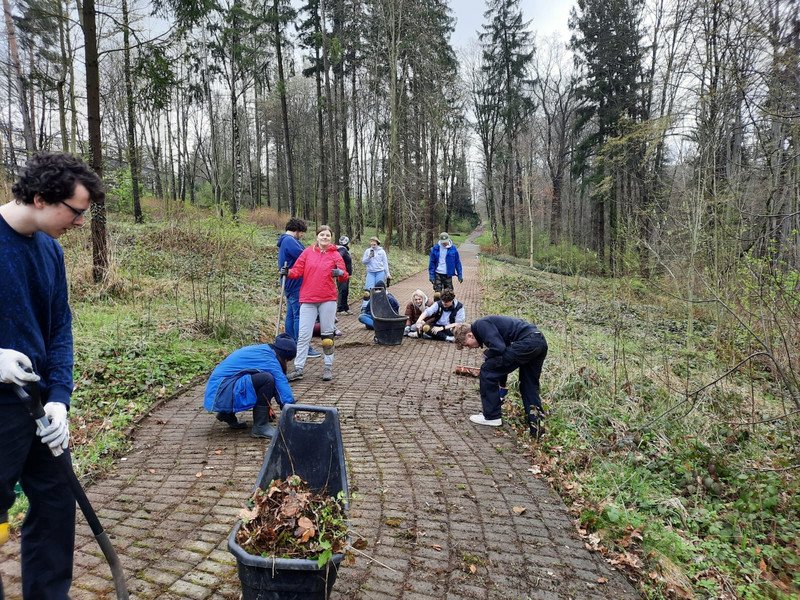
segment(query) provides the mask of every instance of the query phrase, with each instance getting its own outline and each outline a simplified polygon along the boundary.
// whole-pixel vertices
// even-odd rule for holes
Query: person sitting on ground
[[[288,362],[295,358],[297,348],[294,340],[289,334],[283,333],[276,337],[273,343],[247,346],[233,352],[214,368],[205,389],[204,406],[207,411],[217,413],[217,419],[228,424],[231,429],[244,429],[247,423],[238,421],[235,413],[253,408],[253,427],[250,436],[258,438],[272,437],[275,429],[269,423],[272,413],[270,401],[274,397],[279,406],[296,402],[286,376]]]
[[[414,325],[426,308],[432,305],[432,302],[422,290],[418,289],[413,292],[411,300],[407,304],[405,308],[406,324],[404,335],[411,337],[417,337],[417,331]]]
[[[371,307],[370,292],[365,291],[364,294],[360,313],[358,320],[369,330],[374,330],[374,322],[371,311]],[[386,294],[389,304],[395,312],[399,312],[399,303],[393,295],[387,291]],[[384,281],[380,280],[375,284],[374,289],[387,289]]]
[[[338,288],[338,292],[337,313],[350,315],[348,298],[349,294],[349,280],[342,282],[337,282]],[[353,273],[352,258],[349,252],[350,237],[344,235],[339,238],[337,249],[341,256],[345,264],[345,269],[350,277]]]
[[[362,262],[366,268],[366,274],[365,289],[368,290],[372,289],[378,281],[383,281],[388,286],[391,280],[388,258],[386,253],[382,247],[380,241],[377,237],[374,236],[368,239],[370,247],[366,249],[362,258]]]
[[[451,331],[454,325],[465,322],[465,309],[463,304],[456,300],[453,290],[446,289],[441,292],[440,299],[424,310],[415,324],[418,331],[422,330],[424,339],[434,339],[453,342],[454,338]]]
[[[429,259],[429,279],[435,292],[439,292],[445,289],[453,289],[452,277],[456,274],[460,284],[463,283],[463,273],[459,253],[447,232],[441,232],[438,243],[431,248]]]
[[[543,420],[544,414],[540,397],[540,377],[548,349],[545,338],[536,326],[521,319],[495,315],[478,319],[472,323],[465,323],[454,326],[453,331],[457,348],[476,348],[485,347],[485,359],[480,369],[480,390],[482,413],[470,415],[470,421],[476,424],[497,427],[502,425],[502,402],[508,374],[519,368],[520,392],[531,435],[537,440],[544,432]]]

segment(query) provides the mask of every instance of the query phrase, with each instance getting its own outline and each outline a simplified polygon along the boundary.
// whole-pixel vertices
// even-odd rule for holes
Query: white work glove
[[[39,381],[40,377],[32,372],[32,364],[30,359],[24,354],[14,350],[8,349],[0,349],[0,382],[23,386],[27,384]]]
[[[67,416],[67,407],[64,403],[58,402],[49,402],[44,405],[44,411],[50,422],[48,427],[42,428],[41,426],[37,427],[37,434],[42,438],[42,442],[48,445],[53,450],[68,448],[69,438],[69,432]]]

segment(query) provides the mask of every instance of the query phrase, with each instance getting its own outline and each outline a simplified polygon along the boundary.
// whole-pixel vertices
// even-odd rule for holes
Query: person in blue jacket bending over
[[[283,333],[276,337],[273,343],[248,346],[236,350],[222,361],[213,371],[205,388],[204,405],[206,410],[217,413],[217,419],[226,423],[233,429],[241,429],[246,427],[246,423],[238,421],[235,413],[253,408],[253,427],[250,436],[258,438],[273,437],[275,429],[269,423],[271,410],[270,401],[273,397],[281,407],[286,404],[293,404],[295,400],[286,375],[288,362],[294,359],[296,354],[296,343],[289,334]]]
[[[442,232],[439,236],[439,242],[431,248],[429,259],[429,280],[433,286],[434,292],[440,292],[446,289],[454,289],[452,279],[455,274],[460,283],[463,283],[463,272],[459,254],[448,233]]]

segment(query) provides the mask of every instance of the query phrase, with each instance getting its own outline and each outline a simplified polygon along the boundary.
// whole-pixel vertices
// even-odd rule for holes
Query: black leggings
[[[269,405],[270,400],[275,396],[275,381],[273,375],[267,372],[258,372],[250,375],[257,397],[256,405]]]

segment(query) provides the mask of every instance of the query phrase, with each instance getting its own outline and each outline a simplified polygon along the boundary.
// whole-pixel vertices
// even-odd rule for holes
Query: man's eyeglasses
[[[75,208],[69,204],[65,201],[61,200],[59,202],[69,208],[75,216],[74,215],[73,223],[82,217],[88,217],[90,212],[90,208],[88,208],[81,210]]]

